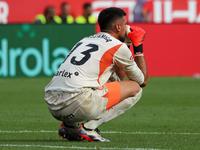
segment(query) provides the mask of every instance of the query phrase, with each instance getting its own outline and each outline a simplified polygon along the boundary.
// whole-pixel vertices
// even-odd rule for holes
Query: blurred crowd
[[[71,24],[75,23],[80,24],[87,24],[87,23],[91,24],[95,24],[97,21],[96,16],[95,18],[92,14],[92,7],[90,3],[85,3],[83,7],[83,14],[80,15],[75,18],[71,15],[69,14],[70,10],[70,5],[67,3],[63,3],[61,6],[61,13],[58,17],[58,15],[56,15],[56,11],[54,7],[53,6],[49,6],[45,9],[44,14],[39,14],[35,16],[34,21],[35,24],[45,24],[49,23],[58,24],[64,23],[67,24]]]
[[[53,6],[49,6],[45,9],[43,14],[39,14],[35,16],[33,23],[38,24],[46,24],[50,23],[57,24],[75,24],[73,23],[80,24],[93,24],[97,23],[97,18],[94,16],[92,14],[93,11],[92,6],[90,3],[85,3],[83,6],[83,14],[80,15],[76,17],[73,17],[73,16],[69,14],[70,10],[70,5],[67,3],[62,3],[61,6],[61,13],[60,15],[56,15],[56,11],[54,7]],[[152,9],[153,3],[152,5],[152,0],[137,0],[133,12],[134,19],[133,17],[133,22],[151,22],[151,15]]]

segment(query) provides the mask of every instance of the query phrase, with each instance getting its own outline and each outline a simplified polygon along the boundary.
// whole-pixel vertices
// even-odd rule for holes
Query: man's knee
[[[119,82],[121,90],[120,102],[121,101],[125,99],[130,97],[134,97],[141,89],[140,85],[136,82],[135,81],[127,80],[125,81],[123,81]]]
[[[142,95],[142,88],[140,88],[140,91],[135,95],[131,97],[127,98],[124,100],[123,101],[121,105],[122,108],[126,110],[127,110],[134,106],[140,99]]]
[[[132,88],[132,93],[131,97],[135,96],[135,95],[141,91],[141,89],[140,85],[136,82],[134,82]]]

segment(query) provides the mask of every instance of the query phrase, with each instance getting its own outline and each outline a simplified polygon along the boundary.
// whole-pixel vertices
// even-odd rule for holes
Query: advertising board
[[[29,77],[42,76],[51,76],[55,74],[59,66],[67,55],[76,42],[80,40],[84,37],[95,33],[95,26],[93,25],[47,25],[46,26],[40,25],[25,24],[19,25],[11,25],[1,25],[0,30],[0,77],[10,77],[25,76]]]

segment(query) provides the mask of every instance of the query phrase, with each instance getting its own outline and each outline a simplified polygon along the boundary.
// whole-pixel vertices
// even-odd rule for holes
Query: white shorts
[[[111,82],[104,85],[100,88],[95,90],[91,88],[83,88],[83,92],[79,93],[70,93],[77,96],[74,97],[66,92],[54,92],[48,91],[45,95],[45,99],[49,108],[49,110],[54,117],[58,120],[68,122],[80,122],[94,119],[116,104],[119,102],[120,98],[120,86],[118,82]],[[49,102],[49,101],[53,99],[55,104],[56,101],[57,103],[60,101],[63,103],[59,104],[61,108],[56,110],[54,106],[56,105]],[[65,102],[67,98],[68,97],[73,97],[68,101],[72,101],[68,105],[67,102]]]

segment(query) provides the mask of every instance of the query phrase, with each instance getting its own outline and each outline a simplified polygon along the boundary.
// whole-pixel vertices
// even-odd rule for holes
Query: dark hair
[[[86,8],[91,7],[91,4],[90,3],[86,3],[83,5],[83,9],[88,9]]]
[[[111,30],[112,28],[112,23],[121,18],[124,16],[126,16],[126,12],[125,14],[124,10],[121,9],[116,7],[109,7],[111,8],[107,8],[101,11],[98,17],[98,23],[100,27],[101,32],[104,29]]]
[[[44,12],[44,14],[45,16],[51,12],[52,12],[56,9],[52,6],[48,6],[48,8],[47,6]]]
[[[68,3],[67,2],[63,2],[61,5],[61,9],[62,8],[66,5],[68,5]]]

